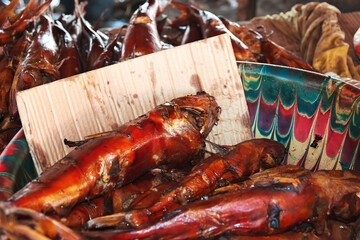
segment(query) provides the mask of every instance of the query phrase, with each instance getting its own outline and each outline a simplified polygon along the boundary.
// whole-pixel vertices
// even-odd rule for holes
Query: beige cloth
[[[354,66],[352,59],[348,56],[349,46],[345,41],[345,35],[338,22],[338,16],[340,12],[337,8],[327,3],[312,2],[307,4],[296,4],[289,12],[266,16],[252,19],[253,24],[261,21],[265,22],[272,27],[274,31],[279,31],[288,38],[299,43],[301,57],[321,73],[333,72],[344,78],[351,78],[360,80],[360,66]]]

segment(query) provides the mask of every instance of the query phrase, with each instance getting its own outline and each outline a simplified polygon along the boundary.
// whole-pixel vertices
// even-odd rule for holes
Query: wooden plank
[[[66,155],[71,149],[63,144],[64,137],[71,140],[80,140],[89,135],[111,130],[128,121],[149,111],[157,105],[176,97],[193,94],[199,91],[205,91],[214,96],[222,109],[219,123],[213,130],[208,139],[219,144],[234,144],[252,137],[248,112],[241,80],[239,75],[229,37],[224,35],[211,38],[134,59],[30,89],[17,94],[17,100],[19,112],[31,153],[38,172],[51,165]]]

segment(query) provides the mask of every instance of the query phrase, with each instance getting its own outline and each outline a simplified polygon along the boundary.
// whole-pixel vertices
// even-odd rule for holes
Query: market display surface
[[[164,0],[149,0],[134,13],[127,26],[109,31],[98,31],[84,19],[84,3],[75,2],[75,12],[54,20],[49,1],[30,0],[26,8],[21,11],[15,11],[19,1],[15,0],[0,11],[0,41],[3,51],[1,62],[1,90],[2,138],[4,150],[0,157],[1,177],[0,228],[2,237],[12,239],[258,239],[355,239],[359,236],[360,194],[360,146],[360,89],[357,83],[347,82],[316,73],[316,69],[269,39],[265,29],[251,29],[190,5]],[[221,107],[216,97],[205,92],[191,93],[165,102],[110,131],[76,141],[65,141],[73,150],[20,190],[13,194],[19,168],[24,179],[33,177],[33,168],[27,161],[11,167],[19,159],[31,160],[21,127],[16,99],[17,92],[81,73],[224,33],[228,34],[238,65],[250,117],[252,132],[255,138],[232,145],[221,145],[208,139],[209,134],[222,120]],[[157,18],[169,7],[179,10],[179,17],[157,23]],[[15,132],[19,132],[6,148],[7,144]],[[211,146],[212,151],[205,150],[205,146]]]

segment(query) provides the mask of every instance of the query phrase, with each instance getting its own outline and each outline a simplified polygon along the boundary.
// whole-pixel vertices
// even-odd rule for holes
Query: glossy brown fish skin
[[[147,114],[125,124],[109,134],[104,136],[92,139],[74,150],[47,170],[39,177],[14,194],[9,201],[10,205],[29,208],[44,212],[54,211],[59,214],[68,212],[74,205],[86,199],[92,199],[113,188],[122,186],[134,180],[149,170],[156,167],[167,169],[180,168],[188,163],[196,156],[202,153],[204,145],[204,140],[216,122],[219,114],[219,108],[214,98],[204,92],[193,96],[188,96],[174,99],[170,102],[160,105]]]
[[[0,152],[2,152],[7,146],[7,145],[14,136],[18,133],[22,126],[20,125],[22,124],[17,121],[15,121],[9,116],[11,115],[6,115],[2,120],[0,124]]]
[[[252,175],[249,180],[239,185],[244,185],[241,187],[259,186],[263,187],[275,184],[279,185],[284,184],[290,184],[296,188],[296,187],[300,186],[302,181],[308,181],[316,188],[320,189],[318,195],[322,197],[327,203],[329,209],[339,208],[339,216],[346,216],[343,204],[345,201],[353,206],[346,206],[355,209],[353,213],[357,215],[359,212],[359,203],[348,197],[349,196],[355,197],[355,200],[360,198],[356,194],[360,192],[360,173],[352,170],[320,170],[315,173],[301,167],[285,165],[278,167],[275,169],[271,169]]]
[[[261,41],[262,45],[262,53],[267,63],[275,64],[283,66],[287,66],[311,71],[316,71],[312,66],[301,59],[281,46],[277,44],[271,40],[264,34],[262,34],[263,38]]]
[[[8,25],[14,22],[18,17],[19,19],[19,14],[16,14],[15,11],[17,6],[19,2],[19,0],[13,0],[7,5],[1,8],[0,13],[0,26],[3,27],[4,25]]]
[[[267,139],[253,139],[238,144],[234,146],[228,146],[224,147],[223,152],[209,157],[194,167],[188,175],[177,185],[167,191],[154,205],[147,208],[121,213],[90,220],[88,224],[91,227],[108,227],[114,224],[122,225],[125,221],[132,226],[137,228],[161,218],[167,213],[172,211],[191,201],[212,193],[215,188],[219,186],[220,181],[230,181],[247,177],[263,168],[275,167],[280,164],[284,157],[285,149],[281,143]]]
[[[356,239],[354,229],[350,226],[344,223],[338,221],[330,220],[329,219],[328,224],[329,233],[325,233],[320,235],[318,234],[312,229],[308,231],[299,229],[295,229],[291,231],[286,232],[267,236],[223,236],[223,240],[352,240]]]
[[[80,17],[81,29],[81,37],[79,43],[79,48],[81,53],[83,70],[85,71],[89,71],[95,69],[94,67],[93,67],[99,57],[104,51],[106,46],[105,45],[104,41],[101,37],[98,32],[93,29],[89,22],[86,21],[82,14],[78,14],[79,19]]]
[[[170,4],[175,8],[181,11],[181,16],[174,20],[169,26],[175,27],[186,26],[186,30],[183,35],[182,44],[226,33],[230,36],[235,55],[238,61],[243,61],[262,62],[315,71],[313,67],[301,59],[269,39],[265,32],[259,32],[248,28],[248,27],[218,16],[208,11],[174,1]],[[199,35],[199,29],[201,33]]]
[[[59,68],[60,78],[66,78],[78,74],[82,72],[82,68],[80,56],[76,43],[73,39],[71,35],[64,27],[60,21],[55,21],[54,27],[56,32],[56,39],[58,43],[60,53],[59,58],[60,66]]]
[[[192,202],[170,213],[156,223],[131,231],[119,231],[84,234],[90,237],[113,239],[190,239],[215,237],[224,234],[251,236],[264,236],[283,233],[290,230],[299,224],[305,222],[314,225],[315,230],[318,235],[328,234],[327,221],[334,207],[340,206],[342,201],[347,201],[346,195],[360,192],[360,176],[357,172],[335,170],[314,172],[295,166],[280,166],[252,175],[248,180],[234,188],[203,200]],[[341,205],[342,206],[354,204],[352,200]],[[344,217],[342,210],[340,216]]]
[[[64,14],[60,16],[58,20],[69,34],[70,34],[72,39],[76,43],[78,48],[82,46],[78,44],[80,44],[82,32],[82,18],[84,17],[85,13],[85,6],[88,4],[85,2],[80,2],[79,4],[78,0],[75,0],[74,12],[71,14],[66,15]]]
[[[235,22],[233,22],[223,17],[219,17],[220,19],[229,31],[246,44],[257,60],[257,61],[261,62],[265,60],[262,57],[262,45],[261,41],[262,37],[258,32],[250,29],[244,25],[239,24]]]
[[[96,237],[104,239],[194,239],[202,237],[206,238],[218,236],[225,233],[239,235],[259,235],[274,234],[278,232],[284,231],[294,226],[300,221],[315,217],[313,209],[317,202],[317,198],[307,186],[299,191],[277,190],[266,188],[251,188],[214,196],[204,200],[191,203],[171,213],[160,221],[152,225],[132,231],[124,232],[104,232],[84,234],[87,236]],[[282,215],[278,216],[279,212],[283,213],[284,209],[287,209],[285,217]],[[298,201],[287,201],[295,197]]]
[[[96,69],[113,64],[117,62],[119,58],[121,49],[122,47],[122,42],[120,41],[121,35],[120,31],[117,35],[104,36],[105,38],[105,46],[101,54],[98,55],[97,59],[94,60],[91,69]]]
[[[171,1],[169,0],[148,0],[135,11],[130,20],[127,29],[124,39],[122,47],[120,61],[156,52],[162,50],[162,45],[157,27],[156,21],[156,17],[164,11],[165,11]]]
[[[262,32],[251,29],[247,26],[236,23],[222,17],[221,20],[228,29],[232,33],[247,45],[258,61],[261,62],[274,64],[286,66],[308,70],[312,71],[316,70],[312,66],[300,58],[274,42],[266,35],[266,32],[262,31]]]
[[[41,213],[30,209],[26,208],[9,207],[5,202],[0,202],[0,214],[1,218],[0,227],[1,231],[0,236],[4,239],[31,239],[35,240],[62,239],[80,240],[83,239],[78,233],[57,221],[48,217]]]
[[[194,14],[191,12],[187,5],[173,1],[171,5],[178,10],[181,11],[181,16],[171,22],[169,25],[172,29],[176,28],[180,29],[181,27],[185,27],[181,41],[181,45],[204,39],[204,37],[202,33],[202,30],[198,21]]]
[[[187,5],[174,1],[172,1],[171,5],[182,12],[182,14],[179,18],[174,20],[172,23],[173,26],[182,26],[185,22],[186,26],[194,25],[194,20],[199,25],[202,33],[203,38],[207,38],[227,33],[230,37],[235,56],[238,61],[251,61],[256,62],[255,58],[247,46],[243,42],[230,32],[222,22],[219,17],[209,11],[203,10]]]
[[[326,230],[326,220],[330,218],[334,218],[338,220],[349,222],[357,218],[360,214],[360,175],[358,172],[349,170],[321,170],[316,172],[312,172],[301,167],[287,165],[264,171],[250,176],[250,180],[237,184],[230,185],[216,190],[215,193],[220,193],[236,191],[243,189],[255,187],[267,187],[274,186],[282,187],[289,186],[296,189],[305,181],[310,183],[316,195],[321,203],[317,207],[318,215],[317,220],[314,224],[318,233],[321,234]]]
[[[61,217],[55,214],[50,214],[49,216],[74,229],[78,229],[80,230],[84,223],[91,219],[98,217],[131,209],[148,207],[155,203],[160,197],[163,191],[176,184],[175,180],[162,170],[154,169],[130,183],[122,187],[115,190],[107,196],[103,195],[92,200],[90,202],[86,201],[75,206],[67,216]],[[174,174],[178,176],[186,173],[177,171],[175,174],[172,170],[170,174]]]
[[[26,8],[18,13],[15,13],[15,9],[19,1],[15,0],[5,8],[1,9],[0,14],[0,23],[1,27],[0,34],[0,46],[11,42],[24,32],[31,22],[32,22],[36,19],[48,9],[50,5],[51,1],[44,1],[38,6],[38,0],[30,0],[27,5]]]
[[[327,203],[328,211],[323,218],[327,218],[331,213],[337,219],[348,221],[354,220],[359,216],[360,212],[360,173],[355,171],[349,170],[331,170],[327,171],[323,170],[311,173],[311,180],[312,184],[319,187],[322,191],[322,196]]]
[[[63,53],[65,55],[63,59],[68,55],[73,58],[68,60],[76,61],[74,66],[78,67],[80,72],[84,72],[96,69],[106,65],[98,59],[104,57],[101,55],[105,55],[110,53],[107,53],[113,49],[107,49],[106,50],[107,46],[99,31],[95,30],[93,26],[85,19],[85,7],[88,3],[84,1],[80,2],[75,0],[75,5],[73,14],[69,15],[62,15],[58,21],[63,27],[66,32],[65,38],[63,41],[66,45],[70,46],[75,45],[75,47],[69,48],[67,52]],[[70,73],[66,75],[71,76],[71,64],[69,61],[69,68],[66,68],[66,71]],[[77,53],[74,51],[77,50]]]
[[[28,49],[26,49],[26,53],[23,59],[19,64],[16,70],[10,93],[10,103],[9,110],[12,117],[17,117],[18,111],[16,101],[16,93],[23,90],[27,89],[46,83],[59,79],[60,75],[58,67],[59,53],[59,49],[54,35],[53,28],[54,22],[50,12],[49,14],[40,15],[40,29],[32,39]]]
[[[10,90],[15,72],[11,61],[6,57],[4,57],[0,62],[0,119],[2,119],[8,113],[9,99]]]

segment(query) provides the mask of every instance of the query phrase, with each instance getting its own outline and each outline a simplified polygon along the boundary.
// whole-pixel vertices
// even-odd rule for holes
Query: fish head
[[[204,138],[206,138],[214,126],[217,122],[220,114],[220,108],[217,103],[214,97],[204,92],[200,92],[195,95],[191,95],[178,98],[172,100],[171,102],[179,107],[181,112],[192,125],[202,134]]]

